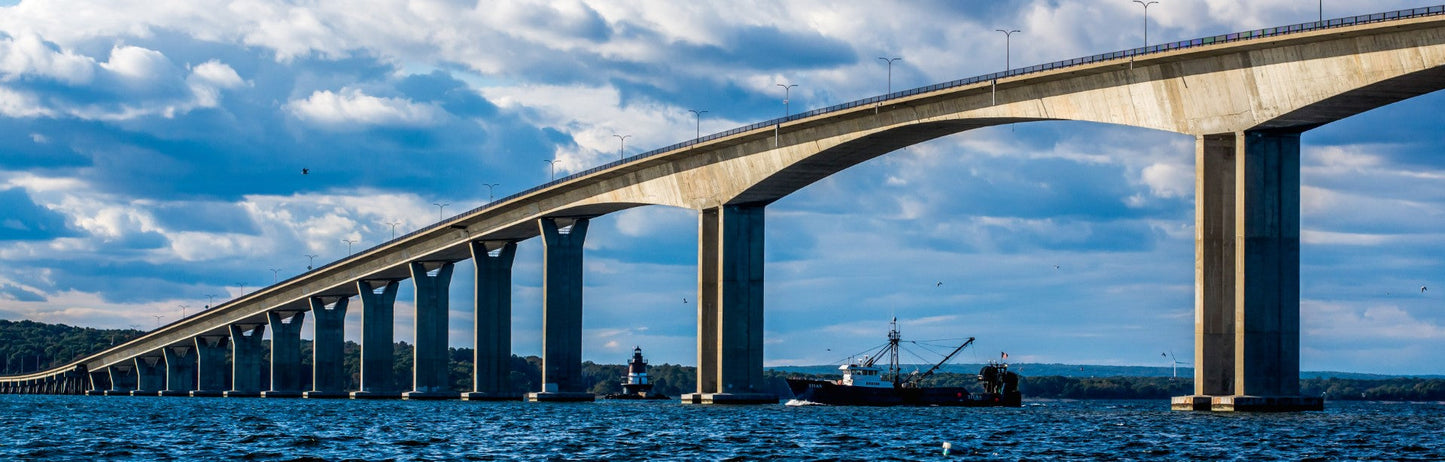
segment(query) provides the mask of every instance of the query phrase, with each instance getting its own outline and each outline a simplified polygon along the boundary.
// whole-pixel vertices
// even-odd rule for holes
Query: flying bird
[[[940,287],[942,284],[941,280],[940,282],[937,282],[936,287]]]
[[[305,175],[309,174],[309,168],[302,168],[302,174]]]
[[[1059,270],[1060,269],[1060,265],[1056,264],[1055,263],[1054,268],[1055,270]]]
[[[682,300],[684,304],[688,303],[687,299],[684,297]]]
[[[1427,291],[1427,287],[1422,285],[1421,289],[1421,293],[1425,293]]]

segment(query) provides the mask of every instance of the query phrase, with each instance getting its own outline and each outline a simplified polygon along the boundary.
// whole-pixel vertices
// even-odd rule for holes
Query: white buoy
[[[951,443],[949,442],[944,442],[942,445],[942,456],[946,456],[950,455]]]

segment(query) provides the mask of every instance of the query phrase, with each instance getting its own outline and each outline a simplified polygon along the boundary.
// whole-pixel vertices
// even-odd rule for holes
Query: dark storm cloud
[[[48,240],[60,237],[68,237],[78,235],[75,231],[69,227],[64,216],[56,212],[35,203],[27,192],[22,188],[0,189],[0,218],[0,241],[43,240]]]

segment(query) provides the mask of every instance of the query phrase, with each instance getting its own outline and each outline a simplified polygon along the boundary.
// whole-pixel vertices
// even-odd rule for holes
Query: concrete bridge
[[[519,399],[504,388],[510,349],[511,267],[517,244],[540,235],[545,254],[542,389],[526,395],[531,400],[592,400],[581,384],[583,244],[590,218],[642,205],[665,205],[698,210],[698,385],[685,403],[776,403],[763,385],[764,210],[769,203],[850,166],[906,146],[979,127],[1044,120],[1078,120],[1151,128],[1196,136],[1196,296],[1195,395],[1174,398],[1175,410],[1286,410],[1322,408],[1321,399],[1299,396],[1299,161],[1301,132],[1345,117],[1445,87],[1445,7],[1430,7],[1216,36],[1058,62],[908,90],[759,123],[675,145],[575,174],[489,204],[163,327],[130,342],[49,371],[0,379],[3,392],[216,396]],[[475,390],[460,395],[446,391],[448,290],[454,265],[469,258],[475,267]],[[408,279],[416,286],[414,388],[406,391],[391,388],[394,299],[399,284]],[[361,302],[361,389],[343,390],[342,320],[353,299]],[[313,384],[302,384],[299,332],[309,313],[315,323]],[[268,327],[272,333],[270,384],[260,383],[264,352],[260,337]]]

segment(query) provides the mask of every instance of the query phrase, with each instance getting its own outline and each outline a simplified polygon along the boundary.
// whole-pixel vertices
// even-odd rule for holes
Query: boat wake
[[[787,406],[821,406],[825,404],[804,400],[794,399],[790,399],[784,404]]]

